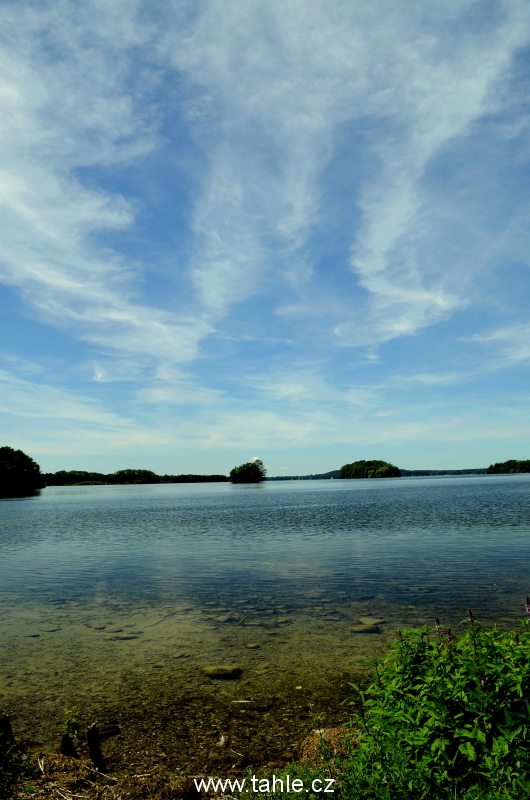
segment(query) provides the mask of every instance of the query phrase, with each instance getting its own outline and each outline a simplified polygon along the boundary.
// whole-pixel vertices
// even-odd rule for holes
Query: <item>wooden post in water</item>
[[[13,735],[10,721],[8,716],[2,713],[0,716],[0,753],[7,754],[12,749],[16,747],[16,743]]]
[[[67,732],[62,737],[61,741],[60,750],[61,753],[66,756],[77,758],[79,757],[73,741],[71,737]]]
[[[96,723],[94,723],[86,730],[86,740],[88,745],[90,757],[98,771],[102,773],[106,773],[106,768],[103,755],[100,748],[100,744],[99,731]]]

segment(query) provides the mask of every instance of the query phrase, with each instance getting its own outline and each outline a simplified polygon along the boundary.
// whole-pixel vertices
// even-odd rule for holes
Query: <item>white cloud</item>
[[[10,106],[11,125],[4,130],[4,174],[2,196],[7,213],[3,239],[4,280],[20,287],[27,301],[36,305],[45,319],[69,326],[93,343],[185,362],[195,358],[198,342],[212,331],[210,322],[273,281],[288,279],[301,292],[302,314],[312,314],[311,265],[299,254],[315,223],[323,217],[320,176],[333,155],[337,129],[350,121],[375,126],[371,148],[380,165],[361,189],[359,204],[362,220],[351,263],[371,298],[361,318],[352,323],[348,298],[337,297],[333,330],[340,343],[363,344],[412,334],[468,304],[453,273],[446,275],[422,263],[422,216],[426,199],[420,182],[432,157],[450,140],[466,134],[471,124],[496,105],[490,93],[507,68],[515,51],[529,39],[528,8],[521,1],[503,5],[496,20],[477,31],[472,26],[453,37],[444,28],[472,9],[472,3],[441,3],[427,13],[406,2],[398,7],[386,0],[353,6],[315,2],[302,6],[282,3],[227,4],[226,0],[208,0],[187,17],[179,3],[167,7],[161,20],[147,22],[142,3],[87,3],[82,8],[64,0],[44,9],[10,6],[6,22],[13,35],[5,56],[3,94]],[[188,103],[188,116],[210,164],[192,225],[197,239],[190,272],[208,317],[190,307],[184,320],[133,300],[134,270],[117,256],[102,258],[87,238],[93,231],[132,225],[135,208],[118,196],[82,186],[71,171],[89,165],[102,166],[138,158],[157,147],[157,110],[150,96],[170,62],[196,91]],[[36,38],[44,34],[47,44],[62,54],[56,59],[42,45],[27,59]],[[143,55],[138,64],[134,59],[139,47]]]
[[[54,387],[44,385],[19,378],[6,370],[0,370],[0,382],[2,389],[0,396],[0,412],[18,417],[27,417],[42,420],[56,420],[102,426],[108,430],[122,427],[133,428],[133,420],[107,411],[99,404],[86,399],[78,394]]]
[[[376,350],[378,343],[413,335],[476,302],[484,276],[509,252],[526,252],[527,204],[520,199],[497,230],[488,222],[496,207],[474,213],[487,194],[477,182],[483,164],[463,160],[462,190],[444,191],[428,173],[440,155],[469,138],[486,117],[511,106],[506,93],[513,56],[530,41],[529,6],[520,0],[493,3],[479,12],[472,0],[445,0],[429,6],[380,0],[355,3],[205,0],[198,4],[171,1],[158,10],[139,0],[58,0],[41,6],[24,2],[4,5],[5,46],[0,63],[0,93],[5,111],[0,128],[0,279],[18,292],[33,316],[91,344],[69,375],[91,376],[98,392],[123,391],[125,416],[75,393],[40,383],[23,383],[4,375],[5,412],[37,420],[50,418],[66,443],[71,419],[76,424],[75,442],[101,428],[94,441],[186,444],[200,448],[254,447],[411,440],[443,438],[438,418],[398,420],[401,408],[389,410],[384,392],[414,385],[434,390],[528,358],[528,325],[505,327],[471,339],[494,352],[466,374],[448,360],[436,372],[393,365]],[[155,185],[171,156],[186,161],[181,142],[191,131],[201,157],[189,160],[194,197],[183,214],[191,241],[172,262],[175,302],[158,308],[141,283],[158,266],[102,245],[103,233],[122,236],[130,253],[140,236],[138,216],[150,199],[137,188],[122,196],[114,187],[132,165],[152,164]],[[395,371],[394,376],[365,380],[330,366],[323,344],[368,347],[364,360]],[[215,375],[217,353],[213,346],[210,372],[201,360],[202,380],[191,373],[224,316],[222,342],[233,348]],[[339,205],[345,216],[336,230],[342,248],[319,263],[313,242],[335,237],[333,213]],[[194,416],[169,434],[149,419],[153,408],[170,430],[177,405],[194,406]],[[499,122],[495,140],[521,137],[526,129],[515,117]],[[300,349],[250,362],[238,359],[243,347],[260,354],[288,343]],[[41,367],[20,355],[18,371],[37,374]],[[328,205],[343,185],[326,171],[334,167],[350,194]],[[466,415],[452,422],[457,438],[471,422]],[[245,320],[238,329],[230,315],[239,307]],[[167,205],[185,202],[178,186]],[[511,437],[509,420],[493,429]],[[477,416],[473,437],[488,429]],[[280,333],[270,323],[271,307]]]
[[[140,299],[136,285],[137,263],[127,263],[120,255],[97,247],[92,237],[105,228],[115,230],[131,227],[136,209],[121,196],[82,185],[74,171],[81,168],[126,162],[150,152],[157,143],[153,124],[141,116],[142,91],[127,90],[135,47],[147,44],[149,36],[134,18],[135,4],[97,3],[81,8],[65,1],[40,11],[24,6],[6,9],[6,24],[13,32],[3,57],[2,91],[7,104],[0,151],[0,202],[3,208],[0,236],[0,276],[5,283],[17,288],[27,304],[33,307],[41,320],[73,331],[79,338],[128,358],[179,363],[195,359],[199,341],[213,329],[190,310],[179,314],[151,307]],[[54,59],[45,46],[36,45],[38,37],[48,38],[47,43],[61,53]]]
[[[306,318],[327,299],[315,288],[319,300],[310,300],[311,269],[301,263],[298,251],[304,245],[316,220],[323,215],[320,178],[332,155],[337,128],[352,121],[373,127],[372,155],[380,162],[361,190],[359,206],[363,222],[353,246],[352,266],[371,297],[360,320],[342,297],[339,323],[331,326],[342,344],[364,344],[410,335],[466,307],[469,301],[460,261],[443,269],[426,263],[425,211],[431,201],[421,184],[428,164],[447,143],[468,133],[471,125],[498,105],[494,92],[518,49],[530,40],[529,9],[523,2],[506,3],[453,35],[460,17],[473,13],[472,2],[444,2],[426,10],[409,3],[397,5],[386,1],[351,6],[316,2],[301,6],[276,2],[230,5],[222,0],[207,1],[183,40],[170,30],[165,47],[175,64],[202,90],[202,101],[192,107],[201,141],[208,143],[211,168],[203,199],[197,208],[196,225],[205,239],[198,248],[192,274],[207,307],[218,313],[260,289],[264,270],[271,270],[272,255],[264,242],[275,243],[275,253],[302,294],[299,311]],[[283,280],[279,270],[269,280]]]
[[[485,334],[475,334],[470,340],[490,347],[497,356],[492,366],[496,370],[526,362],[530,359],[530,323],[518,323],[513,325],[495,329]]]

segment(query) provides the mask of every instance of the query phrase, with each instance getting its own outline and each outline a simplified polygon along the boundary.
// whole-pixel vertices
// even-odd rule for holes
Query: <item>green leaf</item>
[[[471,742],[467,741],[459,745],[459,749],[468,759],[472,761],[476,761],[476,757],[477,758],[475,749],[471,743]]]

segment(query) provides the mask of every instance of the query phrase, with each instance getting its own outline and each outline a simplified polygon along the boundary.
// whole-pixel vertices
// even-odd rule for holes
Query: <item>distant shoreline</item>
[[[63,470],[53,473],[43,473],[42,478],[47,486],[113,485],[222,482],[230,482],[230,476],[189,474],[173,475],[158,475],[150,470],[126,469],[107,474],[82,470]],[[432,470],[426,469],[410,470],[399,468],[402,477],[455,476],[497,474],[521,474],[530,472],[530,461],[510,460],[485,467],[450,470]],[[264,481],[325,480],[345,480],[341,476],[341,470],[337,469],[325,473],[297,475],[266,476]],[[367,479],[364,474],[349,476],[353,479]],[[366,462],[357,462],[363,466]]]
[[[487,468],[478,468],[458,470],[408,470],[400,468],[402,477],[414,477],[452,475],[466,475],[487,474]],[[301,480],[307,480],[340,479],[340,470],[334,470],[327,473],[319,474],[313,474],[302,476],[283,476],[267,477],[266,481]]]

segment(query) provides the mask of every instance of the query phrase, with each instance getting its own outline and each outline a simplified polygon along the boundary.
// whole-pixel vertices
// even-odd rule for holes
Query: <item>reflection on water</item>
[[[332,674],[353,672],[359,659],[382,653],[396,628],[431,623],[437,615],[455,627],[470,606],[481,621],[513,627],[524,612],[524,598],[530,590],[529,513],[530,475],[418,479],[268,483],[255,487],[216,484],[46,488],[39,497],[0,503],[0,687],[5,693],[37,690],[44,682],[99,684],[134,670],[153,671],[158,682],[177,680],[184,686],[202,680],[199,667],[222,662],[238,663],[243,669],[243,681],[323,681]],[[381,620],[375,632],[351,632],[366,616]]]

